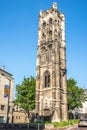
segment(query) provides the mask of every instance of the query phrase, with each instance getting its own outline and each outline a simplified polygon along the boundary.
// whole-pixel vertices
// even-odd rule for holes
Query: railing
[[[0,123],[0,129],[7,129],[5,130],[15,129],[28,128],[28,130],[29,130],[30,127],[30,129],[43,130],[44,128],[44,124],[37,123],[35,124],[31,123],[27,124],[10,124],[4,123]]]

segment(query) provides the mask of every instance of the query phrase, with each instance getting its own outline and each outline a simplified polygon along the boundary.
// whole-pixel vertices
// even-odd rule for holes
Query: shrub
[[[69,121],[56,122],[51,123],[53,124],[55,128],[68,126],[73,125],[79,122],[79,120],[67,120]]]

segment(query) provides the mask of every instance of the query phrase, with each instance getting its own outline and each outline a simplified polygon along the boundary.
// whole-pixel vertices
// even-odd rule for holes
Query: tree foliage
[[[74,110],[76,108],[82,107],[82,103],[86,101],[87,100],[87,96],[83,88],[81,88],[77,86],[77,82],[73,79],[69,79],[68,81],[67,79],[67,83],[68,97],[68,110]]]
[[[35,107],[35,78],[31,76],[30,78],[24,78],[24,79],[21,84],[16,85],[16,97],[15,104],[19,106],[24,109],[28,116],[28,118],[30,118],[31,112]]]

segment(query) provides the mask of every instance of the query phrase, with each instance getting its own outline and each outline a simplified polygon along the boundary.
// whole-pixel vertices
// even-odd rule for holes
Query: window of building
[[[20,119],[20,116],[17,116],[14,118],[19,119]]]
[[[8,107],[9,111],[11,110],[11,106]]]
[[[50,73],[47,71],[46,70],[44,77],[44,83],[45,87],[50,87]]]
[[[4,116],[0,116],[0,123],[4,123]]]
[[[58,21],[58,25],[60,23],[59,19]]]
[[[1,105],[1,110],[5,110],[5,105]]]
[[[44,33],[43,32],[42,37],[45,41],[46,39],[46,34]]]
[[[49,33],[52,37],[52,31],[50,29]]]
[[[49,21],[50,24],[52,24],[52,18],[50,18]]]
[[[61,38],[61,32],[59,32],[58,37]]]
[[[49,37],[51,41],[52,39],[52,30],[49,30]]]
[[[44,45],[41,49],[42,52],[45,52],[46,51],[46,47]]]
[[[46,22],[44,20],[43,25],[44,28],[46,26]]]
[[[50,49],[52,49],[52,44],[49,44],[48,47]]]

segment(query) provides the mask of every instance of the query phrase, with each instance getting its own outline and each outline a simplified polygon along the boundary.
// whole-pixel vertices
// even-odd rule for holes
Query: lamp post
[[[10,97],[10,91],[11,83],[11,79],[10,79],[7,77],[6,77],[9,81],[8,93],[8,97],[7,108],[7,114],[6,118],[7,117],[6,122],[8,125],[9,121],[9,109]]]

